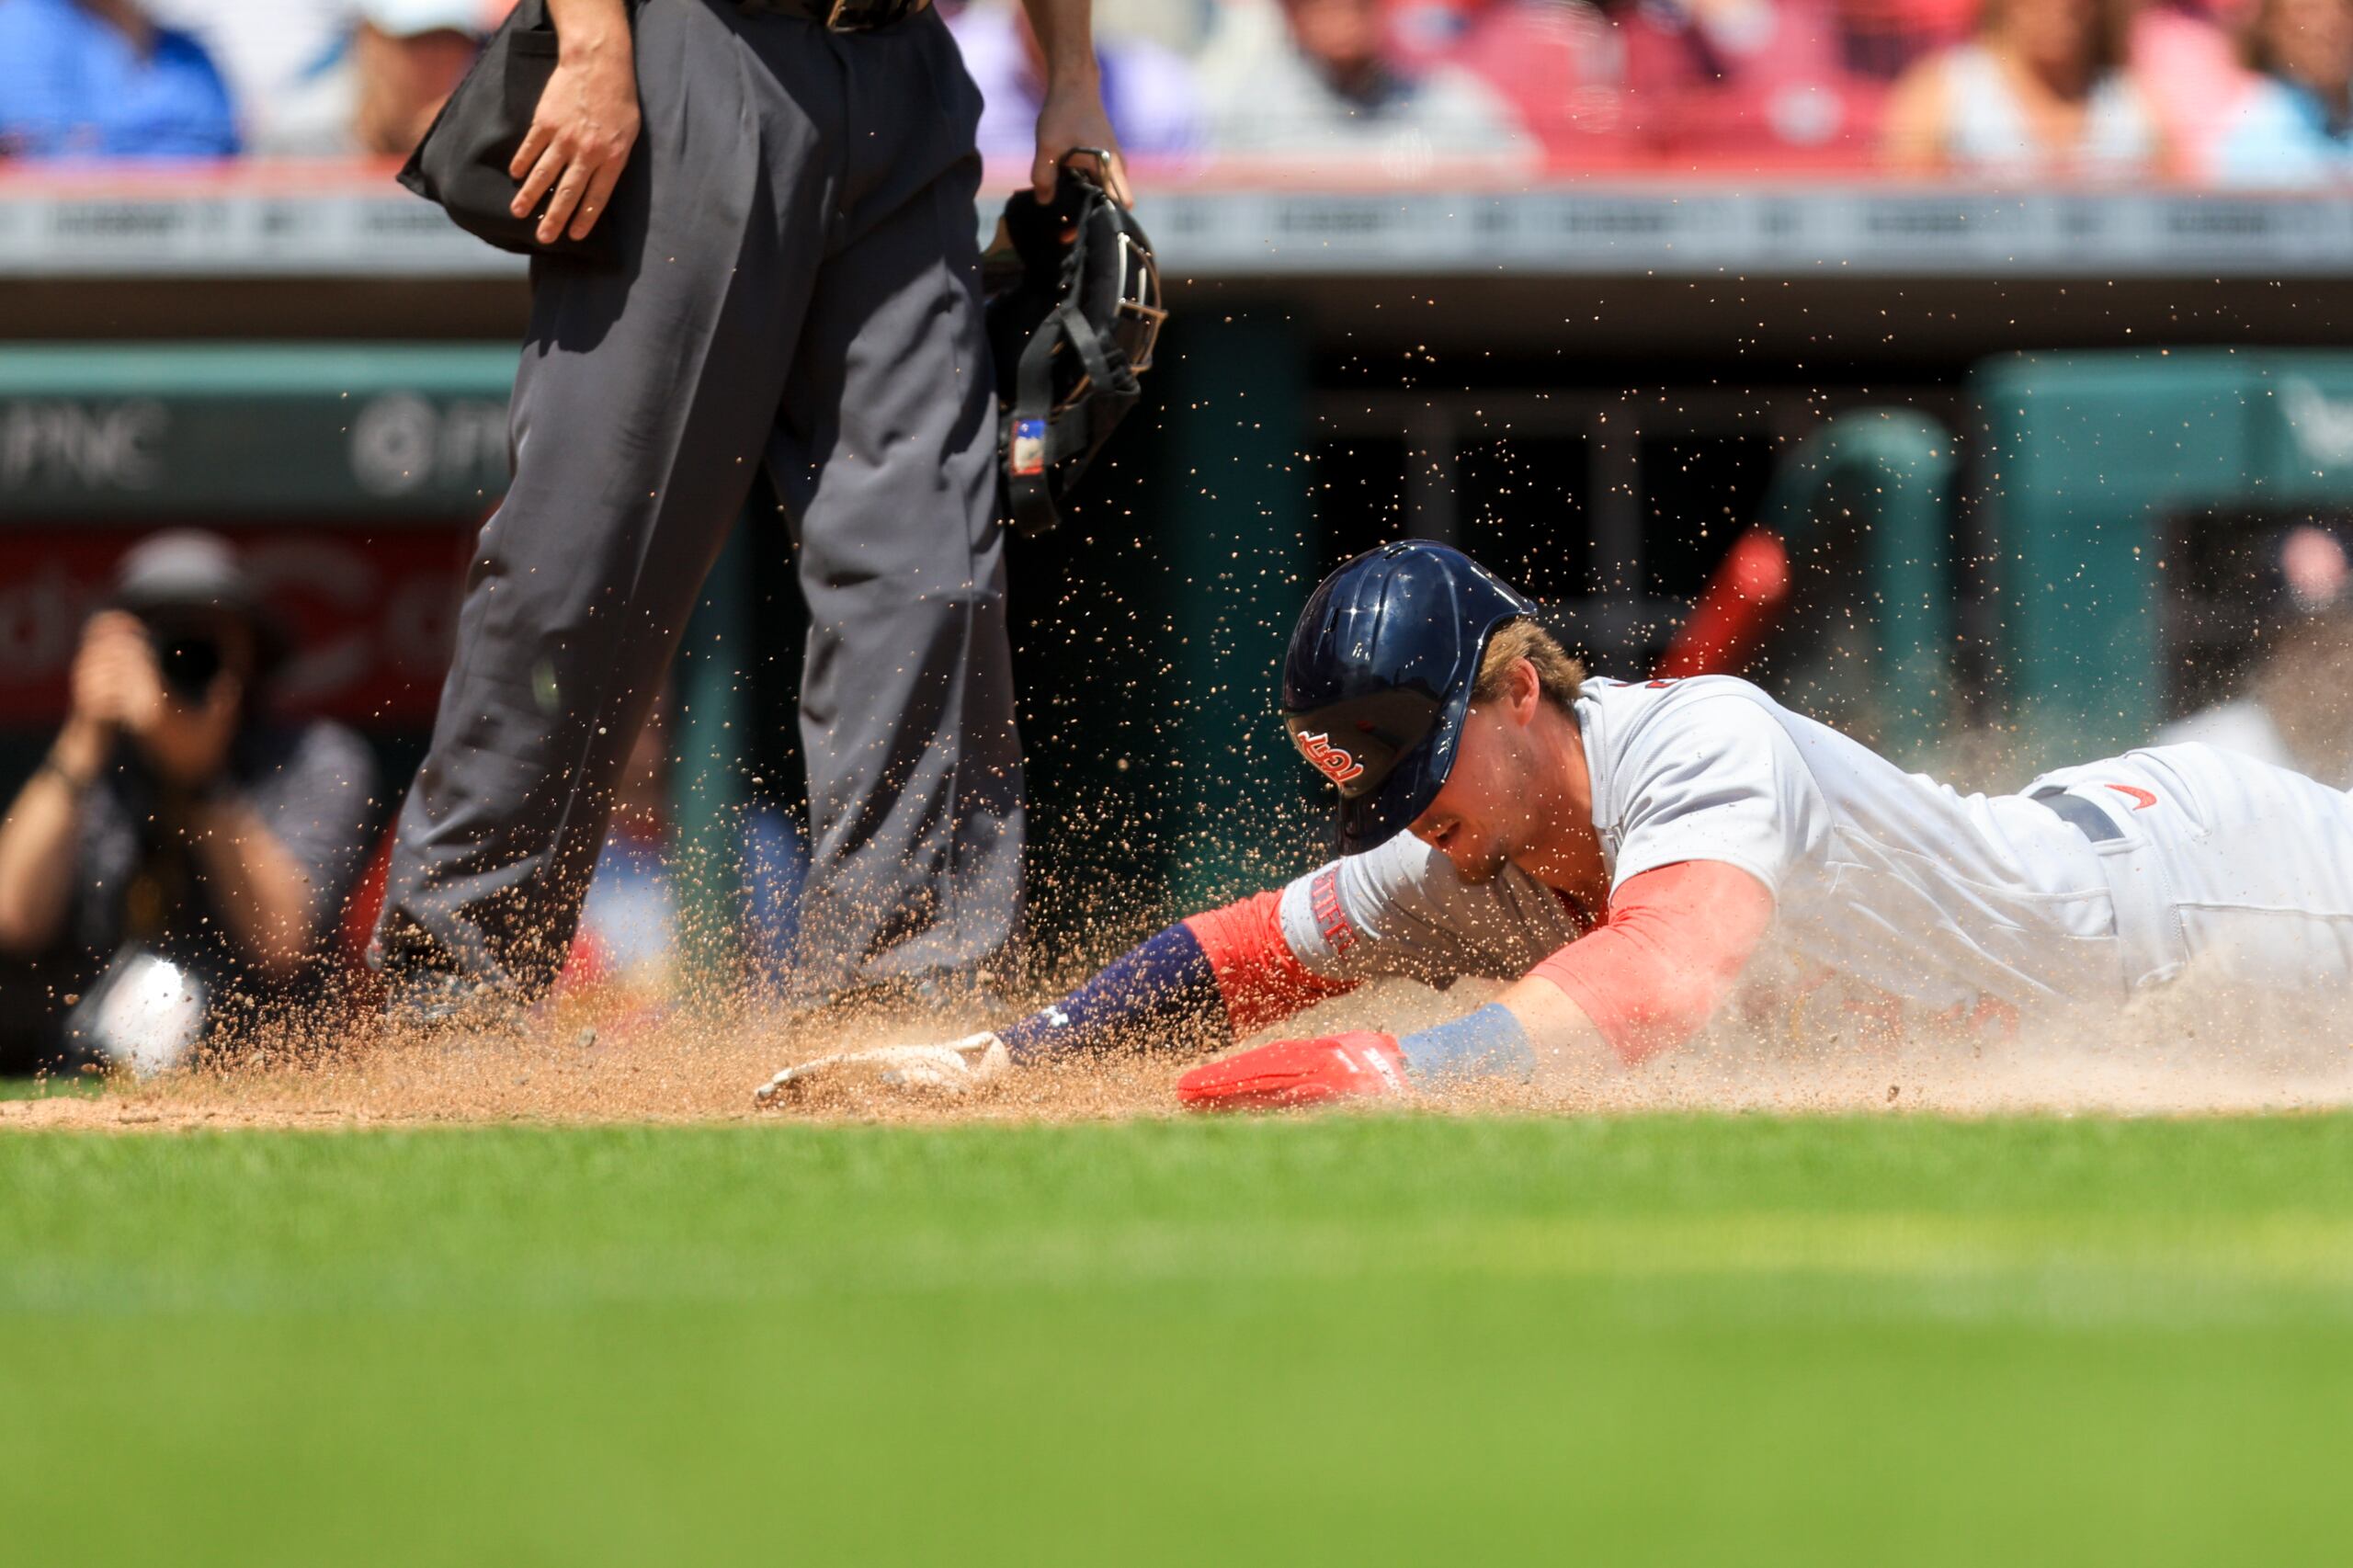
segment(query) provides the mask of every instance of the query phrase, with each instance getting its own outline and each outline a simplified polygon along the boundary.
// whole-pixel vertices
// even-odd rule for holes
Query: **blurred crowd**
[[[398,155],[414,146],[511,0],[0,0],[0,155],[28,158],[219,158],[241,154],[308,156]]]
[[[1714,171],[1879,168],[1992,179],[2173,179],[2250,187],[2300,187],[2353,176],[2353,0],[1098,0],[1097,27],[1107,101],[1125,144],[1138,157],[1267,159],[1304,172],[1358,159],[1403,177],[1470,158],[1563,172],[1643,168]],[[387,155],[406,153],[511,0],[0,0],[0,158]],[[1013,0],[941,0],[987,103],[980,141],[985,153],[1027,158],[1041,75],[1037,44]]]

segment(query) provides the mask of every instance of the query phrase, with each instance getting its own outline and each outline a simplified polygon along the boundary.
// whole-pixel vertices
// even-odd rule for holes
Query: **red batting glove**
[[[1404,1060],[1394,1036],[1374,1031],[1355,1031],[1313,1039],[1283,1040],[1248,1050],[1191,1070],[1177,1082],[1177,1095],[1187,1108],[1202,1111],[1223,1111],[1308,1106],[1342,1098],[1398,1096],[1407,1090]]]

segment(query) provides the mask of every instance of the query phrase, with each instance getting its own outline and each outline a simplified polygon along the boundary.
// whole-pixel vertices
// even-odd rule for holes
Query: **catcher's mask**
[[[1347,562],[1318,586],[1304,608],[1287,652],[1280,702],[1292,743],[1339,790],[1336,846],[1341,854],[1358,854],[1396,835],[1427,809],[1450,774],[1481,661],[1492,633],[1507,621],[1537,613],[1537,604],[1457,550],[1432,541],[1410,540],[1378,547]]]
[[[1059,510],[1115,426],[1140,397],[1139,373],[1149,369],[1165,312],[1151,243],[1131,214],[1110,197],[1091,170],[1069,165],[1069,157],[1090,155],[1108,166],[1108,152],[1082,148],[1065,155],[1052,202],[1040,203],[1026,189],[1008,199],[995,238],[983,259],[986,325],[995,365],[1000,410],[1000,515],[1030,536],[1048,531],[1059,522]]]

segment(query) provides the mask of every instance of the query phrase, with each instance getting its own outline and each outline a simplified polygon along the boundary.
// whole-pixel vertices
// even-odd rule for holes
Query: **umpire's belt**
[[[2028,797],[2035,803],[2042,806],[2071,824],[2095,845],[2124,838],[2124,832],[2109,813],[2089,801],[2061,790],[2046,789]]]
[[[871,30],[886,27],[927,9],[931,0],[736,0],[740,10],[749,14],[779,14],[801,17],[838,32]]]

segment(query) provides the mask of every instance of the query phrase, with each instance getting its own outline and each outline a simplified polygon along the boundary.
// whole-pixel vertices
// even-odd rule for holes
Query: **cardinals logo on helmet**
[[[1335,784],[1345,784],[1361,776],[1364,771],[1363,766],[1356,761],[1351,753],[1330,744],[1327,733],[1301,733],[1298,739],[1302,751],[1310,762],[1330,778]]]

